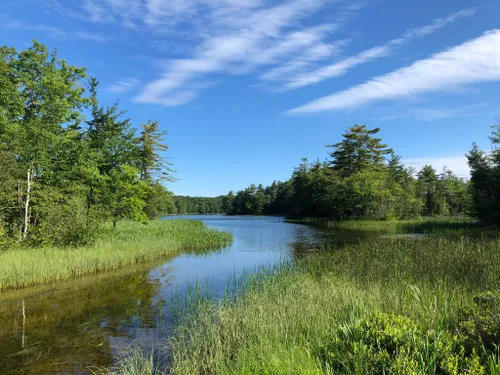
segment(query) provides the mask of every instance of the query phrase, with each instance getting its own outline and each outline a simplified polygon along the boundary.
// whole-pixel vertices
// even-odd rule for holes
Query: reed
[[[122,267],[155,260],[170,255],[183,253],[202,253],[207,251],[220,249],[229,244],[232,240],[231,234],[214,230],[207,227],[202,222],[187,220],[158,220],[145,225],[139,223],[129,222],[120,223],[115,230],[110,224],[104,228],[102,234],[94,245],[84,247],[68,248],[49,247],[17,249],[8,250],[0,253],[0,289],[16,288],[90,274],[94,274],[102,271],[118,269]]]

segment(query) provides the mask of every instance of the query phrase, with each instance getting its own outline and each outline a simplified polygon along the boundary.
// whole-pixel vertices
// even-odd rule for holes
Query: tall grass
[[[461,230],[460,234],[464,234],[464,230],[479,232],[478,229],[485,230],[476,220],[466,217],[422,217],[417,219],[399,220],[346,220],[346,221],[317,218],[306,218],[287,221],[295,223],[314,225],[320,227],[332,229],[344,229],[402,233],[440,233],[448,231],[454,231]]]
[[[31,285],[110,270],[114,270],[124,266],[154,260],[169,255],[185,252],[200,253],[209,250],[219,249],[227,245],[232,239],[231,234],[214,230],[207,227],[202,222],[187,220],[170,220],[166,221],[154,221],[146,225],[130,222],[120,223],[115,230],[110,225],[105,227],[101,236],[93,246],[70,248],[47,247],[41,248],[13,249],[0,253],[0,289],[25,287]]]
[[[432,237],[421,239],[404,238],[374,240],[310,255],[293,265],[285,265],[278,271],[265,273],[250,280],[242,297],[223,301],[217,305],[206,303],[199,306],[196,316],[181,325],[172,342],[173,363],[170,370],[174,374],[313,374],[353,373],[362,374],[384,373],[413,374],[458,373],[464,369],[475,374],[485,374],[498,363],[495,353],[480,349],[484,346],[478,337],[473,337],[474,354],[469,360],[465,353],[457,354],[450,349],[463,345],[454,336],[460,329],[460,318],[465,306],[470,306],[476,293],[500,288],[500,241],[492,239],[465,238],[457,233],[453,238]],[[376,336],[379,341],[385,337],[401,339],[397,324],[407,324],[404,318],[408,320],[412,337],[391,368],[378,367],[373,364],[375,349],[367,345],[361,334]],[[390,323],[384,328],[383,324],[386,320]],[[396,368],[402,363],[408,367]],[[411,355],[405,352],[410,347]]]

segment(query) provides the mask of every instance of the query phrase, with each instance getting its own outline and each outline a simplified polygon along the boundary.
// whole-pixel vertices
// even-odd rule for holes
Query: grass
[[[334,374],[411,373],[415,374],[454,373],[443,370],[444,363],[432,367],[432,359],[422,358],[402,373],[388,367],[378,371],[377,364],[372,364],[374,354],[368,349],[364,352],[360,349],[368,338],[359,334],[359,327],[375,318],[379,323],[369,329],[376,330],[376,336],[392,336],[384,330],[379,320],[389,319],[389,327],[396,326],[400,315],[416,325],[422,337],[410,347],[415,354],[422,351],[414,349],[425,347],[428,331],[441,338],[450,337],[444,344],[431,341],[436,345],[459,345],[450,338],[462,329],[461,322],[464,306],[472,306],[475,294],[488,290],[497,290],[500,286],[500,242],[496,240],[463,238],[445,239],[434,237],[423,239],[386,239],[369,241],[311,255],[303,259],[297,265],[284,267],[251,279],[242,298],[224,301],[217,305],[207,303],[200,306],[195,317],[182,324],[173,340],[173,363],[171,371],[175,374]],[[471,373],[485,374],[499,362],[493,350],[483,350],[478,338],[468,331],[462,334],[464,342],[475,347],[479,364],[474,368],[469,364],[460,364]],[[408,356],[400,354],[400,358],[409,361]],[[500,321],[492,328],[500,330]],[[439,360],[451,360],[452,354]]]
[[[362,222],[335,224],[358,230],[360,226],[399,233],[409,228],[433,234],[421,237],[383,237],[337,248],[325,247],[302,257],[298,261],[248,276],[236,293],[216,303],[198,298],[186,309],[168,349],[167,366],[152,364],[149,356],[141,354],[147,364],[137,373],[125,358],[113,369],[114,373],[125,375],[150,375],[162,372],[183,375],[256,375],[306,374],[313,375],[350,374],[500,374],[499,344],[500,340],[500,242],[497,230],[479,228],[476,223],[463,219],[451,221],[433,220],[398,223],[386,222]],[[133,358],[135,368],[142,356],[136,351]]]
[[[200,222],[187,220],[170,220],[166,221],[154,221],[146,225],[130,222],[120,223],[115,231],[110,225],[105,228],[100,238],[91,246],[72,248],[60,248],[54,247],[15,249],[0,252],[0,290],[10,288],[20,288],[32,285],[111,270],[115,270],[125,266],[154,260],[169,255],[185,252],[191,252],[195,253],[219,249],[227,245],[232,239],[231,234],[210,229]]]
[[[324,248],[303,257],[293,264],[288,264],[247,277],[236,294],[219,302],[197,301],[193,309],[186,309],[185,315],[171,341],[167,366],[154,366],[145,371],[135,372],[119,364],[115,371],[124,375],[153,374],[160,369],[170,374],[252,375],[305,374],[329,375],[337,374],[500,374],[499,350],[500,330],[500,241],[492,229],[482,230],[470,221],[462,220],[450,222],[436,221],[434,228],[430,222],[407,222],[403,224],[360,224],[399,233],[405,228],[424,228],[427,233],[440,234],[421,237],[382,237],[339,248]],[[359,230],[360,223],[340,224]]]
[[[343,221],[317,218],[291,219],[287,221],[302,224],[314,225],[319,227],[333,229],[340,229],[361,230],[400,233],[440,233],[444,231],[471,230],[484,229],[476,220],[466,217],[422,217],[418,219],[400,220],[349,220]]]

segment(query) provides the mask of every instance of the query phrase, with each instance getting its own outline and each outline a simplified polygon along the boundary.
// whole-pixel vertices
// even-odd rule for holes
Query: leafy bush
[[[500,293],[496,292],[488,291],[475,296],[471,305],[461,309],[460,315],[459,328],[460,333],[466,338],[468,347],[477,350],[483,348],[487,351],[495,351],[500,343]]]
[[[467,356],[461,337],[451,335],[445,332],[437,332],[433,330],[425,330],[413,321],[403,316],[383,314],[375,314],[352,326],[345,326],[339,329],[335,338],[329,343],[320,348],[317,354],[324,366],[336,373],[360,374],[446,374],[484,374],[485,370],[478,355],[473,351]]]
[[[0,224],[0,251],[5,250],[6,250],[9,245],[10,241],[9,236],[8,238],[7,232],[2,223],[1,221]]]
[[[30,245],[39,246],[47,245],[66,246],[85,246],[93,243],[96,238],[101,222],[98,217],[98,212],[94,210],[88,210],[83,199],[77,198],[73,198],[64,202],[50,202],[39,207],[38,216],[43,218],[37,226],[33,227],[30,237]]]

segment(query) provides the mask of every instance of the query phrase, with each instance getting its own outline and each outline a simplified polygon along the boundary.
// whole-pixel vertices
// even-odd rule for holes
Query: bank
[[[32,285],[118,269],[122,267],[150,261],[183,252],[200,253],[209,250],[221,249],[232,241],[231,234],[209,228],[199,221],[185,220],[155,220],[146,225],[133,222],[121,222],[115,230],[111,225],[106,226],[97,240],[93,245],[82,247],[44,247],[11,249],[0,253],[0,290],[11,288],[20,288]]]

